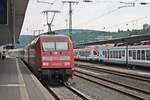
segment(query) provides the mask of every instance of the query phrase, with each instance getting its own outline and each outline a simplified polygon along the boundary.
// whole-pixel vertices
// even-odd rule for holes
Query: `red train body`
[[[33,41],[32,42],[32,43],[25,47],[23,56],[23,60],[28,64],[30,68],[33,72],[37,76],[41,78],[54,79],[58,79],[63,81],[67,81],[70,77],[71,79],[74,72],[74,59],[73,46],[71,41],[69,37],[68,36],[56,35],[41,35]]]

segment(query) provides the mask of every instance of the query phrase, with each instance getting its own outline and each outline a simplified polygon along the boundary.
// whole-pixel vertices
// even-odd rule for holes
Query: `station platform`
[[[55,100],[54,98],[47,90],[39,81],[30,71],[26,66],[20,59],[14,58],[8,58],[4,60],[0,60],[0,100]]]

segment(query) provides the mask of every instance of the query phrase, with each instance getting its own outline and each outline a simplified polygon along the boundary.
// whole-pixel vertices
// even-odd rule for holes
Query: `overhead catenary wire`
[[[37,3],[43,3],[53,5],[53,3],[46,1],[41,0],[37,0]]]
[[[54,0],[52,1],[52,0],[49,0],[49,1],[47,0],[49,5],[51,3],[52,5],[49,6],[48,7],[47,9],[57,9],[62,12],[64,8],[64,5],[60,2],[61,0]],[[63,5],[59,6],[59,8],[58,7],[56,8],[56,5],[58,5],[59,3]],[[62,20],[63,17],[61,17],[61,20],[59,20],[59,24],[60,22],[64,22]],[[47,2],[44,2],[46,4]],[[42,1],[42,0],[39,1]],[[44,0],[43,1],[44,1]],[[61,15],[61,14],[60,15]],[[44,26],[45,26],[45,25]]]
[[[112,25],[104,28],[107,29],[114,28],[115,27],[123,25],[128,25],[130,23],[137,22],[144,19],[150,18],[150,16],[146,16],[139,18],[132,20],[131,20],[124,22],[113,25]]]
[[[89,3],[87,4],[97,4],[98,2],[103,3],[108,3],[115,4],[116,7],[116,3],[119,3],[118,1],[106,0],[108,1],[104,0],[106,1],[99,0],[95,1],[97,0],[93,1],[92,1]],[[74,12],[77,14],[76,12],[78,12],[82,9],[79,8],[78,10],[76,7]],[[87,5],[86,1],[83,1],[83,2],[78,5],[82,4],[84,4],[86,3]],[[112,9],[113,7],[114,9],[114,4],[112,7],[108,7]],[[104,10],[108,10],[108,8],[107,8]],[[98,10],[94,12],[100,11]],[[118,5],[119,4],[117,4],[117,5]],[[82,6],[83,6],[84,5],[82,5]],[[74,11],[74,8],[73,9]]]
[[[62,18],[61,17],[61,21],[62,23],[62,19],[64,20],[63,21],[64,23],[67,18],[68,12],[66,13],[65,14],[62,7],[61,9],[61,13],[62,11],[61,16],[63,14],[67,17],[63,18]],[[77,9],[73,14],[79,11],[81,9]],[[72,9],[74,11],[76,9],[74,5]]]
[[[119,10],[123,8],[132,7],[134,7],[136,3],[137,4],[143,5],[150,4],[147,2],[145,2],[135,3],[140,0],[135,0],[131,2],[124,2],[120,1],[120,3],[124,3],[124,5],[119,6],[116,8],[105,13],[101,15],[91,19],[85,22],[75,25],[75,26],[79,26],[77,27],[82,26],[86,26],[92,23],[93,22],[94,22],[110,14]]]
[[[64,14],[61,8],[61,12],[63,13],[60,14]],[[68,12],[64,15],[67,16]],[[75,9],[73,6],[73,11]],[[65,19],[63,21],[67,19],[65,17]],[[78,11],[80,10],[79,8]],[[108,2],[109,2],[109,1],[108,0]],[[77,12],[77,11],[76,10],[76,12]],[[61,17],[61,19],[62,19],[62,18]],[[61,22],[62,22],[62,21],[61,20]]]
[[[51,2],[50,3],[51,0],[50,1],[38,0],[37,1],[37,3],[50,4],[52,8],[56,2],[57,1],[59,0],[54,0]]]
[[[80,24],[80,23],[76,25],[73,26],[77,26],[80,27],[78,26],[90,25],[91,23],[96,21],[114,12],[115,12],[120,9],[127,7],[131,7],[133,6],[123,5],[122,6],[118,6],[117,8],[110,10],[101,15],[96,17],[89,20],[84,23],[84,22]],[[59,19],[59,22],[64,23],[64,26],[66,26],[65,21],[67,18],[66,18],[67,16],[67,12],[66,15],[65,12],[67,11],[64,11],[64,5],[62,5],[63,7],[62,8],[59,6],[61,10],[61,13],[63,10],[63,13],[60,14],[63,15],[64,13],[66,16],[66,17],[64,17],[64,16]],[[100,0],[95,0],[96,2],[100,1],[98,2],[105,3],[117,3],[118,5],[119,1],[120,0],[114,1],[116,0],[102,0],[104,1]],[[54,7],[59,3],[57,2],[62,0],[48,0],[53,3],[55,3],[49,7]],[[130,0],[132,2],[137,2],[137,4],[140,4],[140,2],[141,1],[137,0],[132,1]],[[81,9],[76,9],[78,10],[73,13],[76,14],[76,12],[77,12]],[[39,0],[41,1],[43,0]],[[75,9],[74,7],[73,9]],[[60,23],[59,25],[61,25]]]
[[[129,6],[120,6],[116,8],[105,13],[101,15],[91,19],[83,23],[81,23],[74,26],[82,26],[90,24],[93,22],[97,21],[97,20],[102,18],[120,9],[126,7],[131,7]]]

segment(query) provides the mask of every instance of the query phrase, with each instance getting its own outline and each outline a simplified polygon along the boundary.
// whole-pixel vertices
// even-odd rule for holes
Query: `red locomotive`
[[[67,82],[69,78],[72,78],[74,71],[74,60],[73,45],[69,37],[68,36],[58,35],[41,35],[31,42],[31,44],[30,44],[24,48],[23,60],[28,64],[33,73],[37,76],[42,79],[46,79],[45,78],[49,80],[52,79],[56,79],[60,80],[64,82]]]

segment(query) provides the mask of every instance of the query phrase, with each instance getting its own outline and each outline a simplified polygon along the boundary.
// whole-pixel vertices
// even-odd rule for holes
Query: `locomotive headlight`
[[[60,60],[70,60],[70,56],[60,56]]]
[[[51,61],[52,59],[52,57],[50,56],[43,56],[42,59],[42,61]]]
[[[70,65],[70,62],[64,62],[64,65]]]
[[[48,66],[50,64],[47,62],[43,62],[42,65],[44,66]]]

